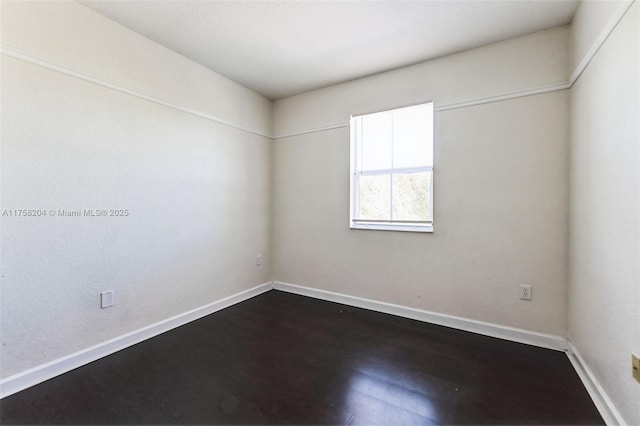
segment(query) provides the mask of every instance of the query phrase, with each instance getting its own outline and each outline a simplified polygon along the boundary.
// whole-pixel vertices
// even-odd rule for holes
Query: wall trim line
[[[350,123],[349,121],[346,121],[337,123],[305,130],[301,131],[297,131],[275,135],[272,139],[279,139],[302,135],[324,131],[336,129],[340,128],[349,127]]]
[[[569,341],[566,354],[582,382],[603,419],[607,425],[615,425],[626,426],[627,424],[597,379],[588,366],[586,362],[582,357],[576,347]]]
[[[242,291],[200,307],[106,341],[55,360],[48,362],[6,378],[0,381],[0,398],[6,397],[82,366],[173,329],[269,291],[272,287],[272,282],[267,282],[252,288]]]
[[[567,339],[559,336],[516,328],[450,315],[403,306],[360,297],[277,281],[273,281],[273,288],[277,290],[343,304],[412,319],[428,323],[439,325],[483,335],[544,348],[560,351],[567,351]]]
[[[498,95],[473,98],[466,100],[442,104],[434,103],[434,111],[438,112],[469,107],[508,100],[529,96],[563,90],[572,88],[598,52],[633,5],[638,0],[633,0],[627,4],[624,10],[618,15],[613,17],[604,27],[573,71],[569,80],[531,88],[519,90]],[[285,138],[319,132],[349,126],[349,121],[313,128],[312,129],[289,132],[274,135],[272,139],[276,139]]]
[[[598,35],[591,46],[586,52],[574,70],[569,80],[569,87],[573,87],[573,86],[595,57],[598,52],[630,9],[636,0],[633,0],[626,5],[625,9],[621,12],[619,16],[614,16],[610,21],[606,23],[602,30]]]
[[[126,94],[161,105],[236,129],[241,130],[256,135],[272,139],[273,137],[262,132],[231,123],[214,115],[201,111],[161,98],[150,93],[109,80],[101,77],[68,67],[60,65],[48,59],[46,59],[20,49],[13,48],[4,44],[0,44],[0,54],[29,63],[47,69],[108,88]]]
[[[493,96],[488,96],[462,101],[438,105],[434,105],[434,111],[439,112],[492,103],[524,97],[554,92],[567,89],[570,87],[568,82],[561,82],[515,91]]]
[[[473,98],[461,101],[439,104],[434,99],[434,111],[439,112],[470,107],[530,96],[563,90],[571,88],[569,82],[565,81],[511,92],[496,95]],[[276,134],[272,139],[279,139],[297,136],[340,128],[349,127],[350,121],[344,121],[336,123],[304,130],[288,132],[280,134]]]
[[[332,130],[349,126],[349,121],[345,121],[304,130],[295,131],[278,134],[269,134],[231,123],[211,114],[181,105],[135,88],[111,81],[91,74],[58,64],[48,59],[43,58],[26,51],[9,46],[5,44],[0,44],[0,53],[7,56],[108,88],[142,99],[209,120],[236,129],[273,140]],[[629,10],[636,0],[629,2],[622,13],[610,20],[592,44],[574,70],[569,80],[496,95],[473,98],[461,101],[442,104],[435,104],[434,111],[439,112],[469,107],[535,95],[549,93],[561,90],[570,89],[574,85],[606,41]]]

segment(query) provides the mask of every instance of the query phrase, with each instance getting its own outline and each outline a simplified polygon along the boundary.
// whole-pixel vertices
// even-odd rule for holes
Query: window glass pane
[[[430,183],[432,175],[432,171],[427,172],[398,174],[394,174],[392,179],[393,191],[393,220],[432,221],[430,209]]]
[[[391,168],[392,119],[392,113],[388,112],[384,112],[362,116],[361,133],[361,169],[366,171],[373,170],[387,169]]]
[[[427,104],[399,109],[393,112],[393,168],[399,168],[433,166],[432,138],[433,130],[433,111],[432,104]]]
[[[359,178],[359,219],[382,220],[390,220],[390,187],[391,189],[390,175],[361,176]]]

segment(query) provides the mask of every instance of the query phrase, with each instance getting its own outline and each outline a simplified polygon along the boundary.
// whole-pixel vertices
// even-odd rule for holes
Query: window
[[[433,228],[433,102],[376,113],[351,117],[351,203],[350,228],[424,232],[432,232]]]

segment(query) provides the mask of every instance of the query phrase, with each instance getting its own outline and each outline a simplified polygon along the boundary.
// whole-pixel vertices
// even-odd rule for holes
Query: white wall
[[[571,74],[577,75],[627,7],[629,2],[585,2],[580,6],[571,30],[572,50],[568,27],[556,28],[432,61],[280,100],[272,108],[271,101],[73,2],[2,2],[1,209],[34,208],[55,209],[128,208],[129,218],[1,217],[1,353],[3,378],[186,311],[272,279],[469,318],[565,336],[566,331],[628,424],[640,424],[639,389],[630,376],[629,353],[640,352],[640,211],[639,174],[638,3],[634,5],[570,91],[562,90]],[[348,229],[348,116],[426,101],[436,101],[435,231],[432,235]],[[98,292],[114,288],[117,306],[100,311]],[[517,284],[533,284],[533,302],[517,300]],[[273,145],[265,136],[273,132],[282,136]],[[569,239],[569,180],[571,184],[571,235]],[[265,257],[262,268],[254,265],[257,252]]]
[[[271,140],[254,133],[271,133],[270,101],[178,55],[73,2],[2,2],[2,209],[129,209],[129,217],[2,217],[1,353],[3,378],[182,313],[270,280],[270,188]],[[116,306],[105,310],[99,309],[99,291],[114,289]],[[130,95],[127,90],[176,103],[176,108]],[[266,257],[262,267],[254,266],[257,252]],[[93,82],[116,83],[118,91]],[[218,123],[216,119],[231,123],[234,127]],[[182,112],[179,108],[193,110],[196,114]]]
[[[569,336],[596,378],[614,403],[622,418],[629,425],[640,425],[640,386],[631,376],[631,352],[640,353],[640,103],[640,4],[635,2],[586,68],[571,90],[571,206]],[[620,3],[586,2],[580,6],[572,31],[574,41],[594,39],[609,22],[617,22],[620,15]],[[598,15],[598,19],[581,19]]]
[[[434,99],[436,109],[476,98],[484,98],[548,87],[566,87],[569,67],[568,27],[561,27],[436,60],[280,100],[274,104],[274,130],[278,136],[338,124],[337,128],[276,139],[274,154],[274,279],[281,281],[463,317],[564,336],[566,332],[568,196],[568,92],[564,90],[437,112],[435,116],[435,233],[425,234],[349,229],[349,131],[346,125],[350,114],[369,112]],[[518,285],[522,283],[533,285],[533,302],[518,300]]]

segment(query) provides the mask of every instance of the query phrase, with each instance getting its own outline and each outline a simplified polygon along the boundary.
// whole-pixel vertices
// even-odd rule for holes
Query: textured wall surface
[[[560,91],[440,112],[435,114],[434,234],[349,229],[349,131],[347,127],[276,139],[274,156],[274,279],[285,282],[562,336],[566,335],[566,309],[568,202],[568,92]],[[406,105],[418,99],[430,99],[434,87],[436,109],[442,102],[460,100],[460,94],[487,96],[561,82],[567,78],[568,43],[566,28],[560,28],[435,61],[414,69],[403,69],[275,102],[277,132],[303,129],[349,119],[349,107],[357,108],[355,112]],[[532,284],[534,297],[532,302],[518,300],[518,284]],[[533,70],[522,66],[522,57],[532,64],[543,63]],[[469,79],[439,78],[446,75]]]
[[[59,72],[3,55],[2,60],[2,209],[128,209],[128,217],[2,217],[1,353],[3,378],[204,305],[270,280],[270,187],[271,141],[266,138],[173,109]],[[3,42],[32,53],[38,46],[47,45],[46,56],[63,66],[99,74],[103,77],[165,98],[170,87],[185,95],[184,103],[197,107],[203,99],[223,120],[261,129],[270,119],[269,101],[155,44],[74,3],[64,3],[47,16],[48,5],[17,2],[2,10]],[[115,306],[101,311],[99,292],[114,289]],[[184,85],[201,83],[202,93],[191,97]],[[110,45],[86,52],[89,39]],[[261,268],[254,264],[258,252],[265,257]],[[43,28],[28,23],[47,18]],[[167,79],[166,85],[154,86],[154,79]],[[150,57],[143,59],[136,56],[144,50]]]
[[[640,5],[636,2],[620,22],[571,90],[571,207],[569,336],[629,426],[640,424],[640,386],[631,376],[631,352],[640,353],[640,119]],[[600,31],[600,27],[585,24],[574,27],[578,39]]]

